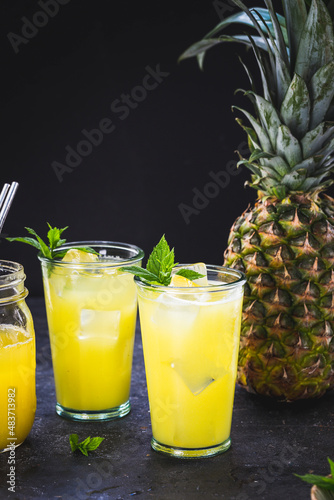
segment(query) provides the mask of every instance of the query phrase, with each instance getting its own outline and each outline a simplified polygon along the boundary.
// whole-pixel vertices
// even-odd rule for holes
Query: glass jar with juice
[[[36,397],[35,374],[36,363],[35,356],[35,337],[32,317],[29,309],[25,301],[28,292],[24,284],[25,278],[24,270],[22,265],[11,261],[0,260],[0,452],[11,450],[24,442],[33,425],[36,408]]]

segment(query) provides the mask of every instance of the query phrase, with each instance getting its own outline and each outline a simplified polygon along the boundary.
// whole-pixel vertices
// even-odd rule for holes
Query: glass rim
[[[4,274],[0,274],[0,287],[5,288],[9,286],[14,286],[26,279],[26,276],[24,272],[24,268],[22,264],[12,261],[0,259],[0,270],[8,271]]]
[[[113,260],[105,260],[90,262],[74,262],[64,261],[60,259],[50,259],[38,253],[38,259],[43,263],[44,263],[67,267],[85,268],[101,267],[117,267],[135,263],[141,261],[145,255],[143,250],[138,246],[133,244],[113,241],[97,240],[84,240],[82,241],[73,241],[67,242],[60,246],[57,250],[63,250],[73,248],[87,247],[96,248],[100,247],[105,248],[109,248],[128,251],[133,251],[134,255],[128,258],[117,261]]]
[[[24,270],[23,265],[14,261],[0,259],[0,268],[5,268],[9,270],[8,275],[14,273],[19,272]]]
[[[8,260],[0,259],[0,270],[4,270],[7,272],[4,274],[0,274],[0,289],[3,294],[7,291],[11,291],[14,292],[0,298],[0,302],[1,306],[24,299],[28,295],[28,291],[24,285],[24,282],[26,278],[23,265],[17,262]]]
[[[186,293],[188,294],[208,292],[221,292],[225,290],[230,290],[245,285],[246,281],[246,276],[242,271],[224,266],[206,264],[207,271],[214,271],[231,275],[236,277],[235,281],[229,282],[219,282],[218,280],[216,284],[201,285],[194,287],[174,287],[148,283],[143,281],[137,276],[134,277],[136,284],[139,288],[143,288],[155,291],[171,293]],[[178,264],[174,268],[189,266],[194,264]]]

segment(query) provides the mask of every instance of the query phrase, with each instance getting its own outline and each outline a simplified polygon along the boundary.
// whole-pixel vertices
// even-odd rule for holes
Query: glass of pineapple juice
[[[153,449],[171,456],[183,458],[196,458],[212,456],[226,451],[231,445],[230,434],[237,368],[243,295],[243,290],[245,282],[244,275],[239,271],[217,266],[207,266],[208,286],[182,287],[168,287],[146,284],[136,277],[140,320],[153,436],[151,443]]]
[[[91,247],[100,254],[96,262],[68,262],[61,260],[52,260],[39,256],[41,262],[47,315],[57,400],[56,411],[58,415],[74,420],[109,420],[122,417],[129,413],[131,407],[129,399],[137,308],[136,288],[132,275],[120,271],[120,267],[134,264],[140,265],[145,253],[138,247],[130,244],[110,242],[87,241],[66,243],[61,249],[73,247]]]
[[[0,267],[0,452],[7,451],[11,452],[25,440],[34,424],[36,406],[35,370],[36,366],[35,351],[35,335],[33,321],[30,311],[25,301],[28,292],[24,285],[25,275],[22,265],[16,262],[0,260]]]

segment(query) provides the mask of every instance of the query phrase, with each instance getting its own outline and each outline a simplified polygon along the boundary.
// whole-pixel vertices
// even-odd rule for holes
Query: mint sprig
[[[316,486],[320,488],[334,492],[334,463],[331,459],[327,457],[330,467],[330,473],[332,477],[318,475],[310,474],[301,475],[295,474],[295,476],[299,477],[299,478],[308,483]]]
[[[86,456],[88,456],[88,451],[93,451],[98,448],[101,443],[105,438],[101,437],[88,437],[83,441],[79,444],[78,435],[76,434],[71,434],[69,437],[70,444],[72,452],[79,450]]]
[[[146,269],[139,266],[125,266],[121,268],[122,271],[131,273],[148,283],[157,285],[168,286],[171,281],[171,277],[172,269],[177,265],[174,261],[175,257],[174,252],[174,248],[170,249],[164,235],[163,235],[158,244],[153,249],[149,257],[146,265]],[[192,281],[199,278],[205,276],[192,270],[183,268],[177,271],[175,274],[180,275]]]
[[[67,226],[60,229],[56,227],[51,228],[51,224],[47,223],[49,229],[47,234],[48,244],[44,242],[42,238],[32,229],[28,227],[24,227],[34,238],[30,237],[7,237],[6,239],[9,241],[17,241],[25,243],[30,245],[36,248],[40,252],[42,256],[52,260],[55,259],[59,259],[63,258],[66,253],[71,247],[61,250],[56,250],[60,247],[65,243],[66,243],[66,239],[61,238],[62,233],[69,227]],[[80,250],[91,253],[98,254],[95,250],[89,247],[80,247]]]

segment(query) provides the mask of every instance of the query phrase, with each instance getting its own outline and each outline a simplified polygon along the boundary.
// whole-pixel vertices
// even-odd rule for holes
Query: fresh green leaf
[[[81,446],[84,448],[86,448],[89,443],[91,439],[90,436],[88,437],[83,441],[80,443],[80,447]]]
[[[172,269],[177,265],[174,261],[174,249],[170,249],[164,235],[163,235],[158,244],[154,248],[149,257],[147,262],[146,269],[138,266],[125,266],[120,269],[124,272],[129,272],[135,275],[147,283],[165,286],[169,285],[171,281]],[[186,269],[180,269],[175,273],[191,280],[197,279],[203,277],[203,275],[192,270]]]
[[[59,259],[63,258],[67,251],[71,248],[77,248],[84,252],[93,253],[97,255],[99,254],[95,250],[89,247],[69,247],[61,251],[57,250],[60,247],[65,243],[66,243],[66,239],[61,238],[62,233],[69,227],[67,226],[60,229],[56,227],[52,228],[50,224],[47,223],[49,230],[47,234],[48,244],[46,244],[40,236],[36,232],[36,231],[28,227],[25,227],[29,234],[33,235],[35,238],[27,237],[9,237],[5,239],[12,242],[17,241],[25,243],[35,247],[40,252],[42,256],[52,260],[55,259]]]
[[[334,478],[334,463],[328,456],[328,461],[330,466],[331,472],[332,477]]]
[[[78,435],[76,434],[71,434],[69,438],[70,443],[72,451],[73,453],[78,447]]]
[[[164,234],[158,244],[154,248],[148,259],[146,269],[157,277],[157,281],[163,285],[168,286],[171,280],[171,272],[174,265],[174,249],[170,250],[170,248],[166,240]]]
[[[157,276],[146,269],[139,266],[138,266],[132,265],[134,266],[130,266],[122,267],[121,270],[125,272],[128,272],[137,276],[140,278],[145,280],[149,282],[152,282],[157,280]]]
[[[301,475],[295,474],[295,476],[299,477],[299,478],[308,483],[327,490],[334,491],[334,477],[325,476],[310,474]],[[333,476],[334,472],[334,462],[328,458],[328,460],[330,467],[331,473]]]
[[[85,448],[80,445],[79,444],[78,448],[81,452],[83,454],[86,456],[88,456],[88,452],[86,448]]]
[[[30,234],[34,235],[36,239],[40,245],[40,248],[43,255],[48,258],[52,258],[52,255],[51,250],[47,245],[37,234],[34,230],[28,227],[25,227],[25,228]]]
[[[59,229],[56,227],[52,228],[50,224],[48,223],[47,223],[49,230],[47,234],[48,239],[49,241],[50,249],[52,250],[62,245],[67,240],[60,239],[60,237],[63,231],[65,231],[68,227],[67,225],[65,228]]]
[[[105,438],[103,437],[93,437],[87,445],[86,448],[89,451],[93,451],[98,448],[101,443]]]
[[[190,269],[186,269],[182,268],[184,269],[180,269],[174,274],[182,276],[192,281],[204,277],[204,275]]]
[[[30,245],[40,250],[40,245],[37,240],[34,239],[29,237],[7,237],[6,239],[11,242],[16,241],[22,242]]]
[[[105,438],[101,437],[95,437],[91,438],[90,436],[85,439],[85,440],[79,443],[78,440],[78,435],[76,434],[71,434],[69,437],[70,444],[72,452],[76,451],[77,449],[81,451],[85,456],[88,456],[88,452],[93,451],[98,448],[101,443]]]
[[[310,484],[315,485],[321,488],[332,490],[334,491],[334,478],[329,478],[329,477],[311,474],[306,474],[302,476],[297,474],[296,475],[297,477]]]

